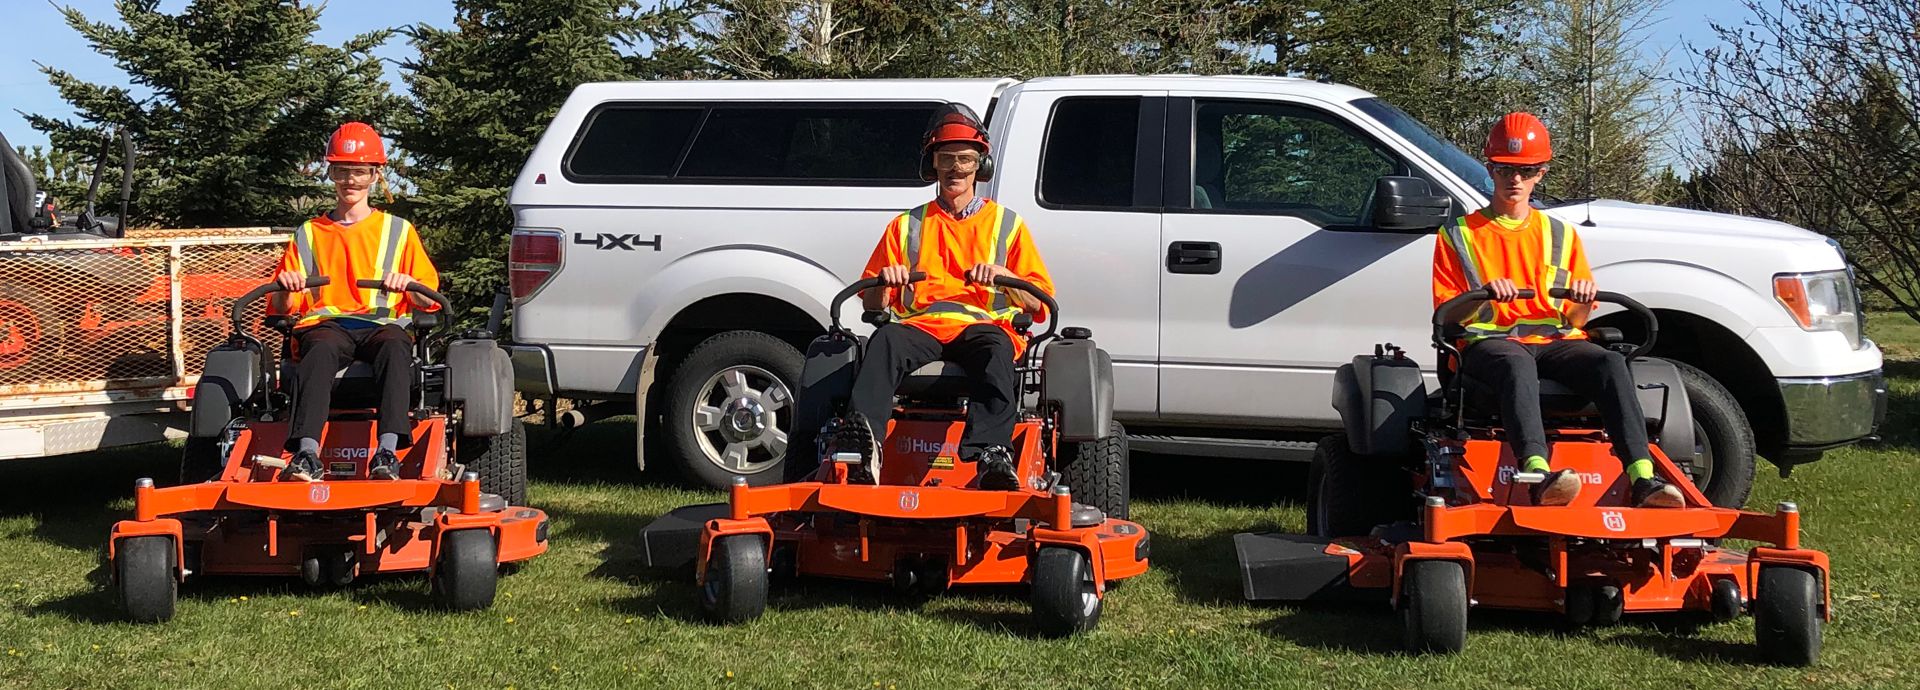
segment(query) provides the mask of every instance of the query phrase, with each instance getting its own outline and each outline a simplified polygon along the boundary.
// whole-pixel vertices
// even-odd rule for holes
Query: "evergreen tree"
[[[631,79],[643,68],[656,76],[675,76],[698,65],[686,47],[672,42],[688,17],[675,5],[643,13],[636,0],[457,0],[452,27],[414,26],[403,30],[420,55],[401,66],[412,93],[412,105],[393,137],[409,155],[407,177],[416,188],[407,210],[447,280],[448,294],[469,316],[491,304],[492,294],[504,285],[506,255],[513,219],[507,204],[508,189],[536,143],[574,87],[585,82]],[[651,56],[622,56],[642,36],[668,49]]]
[[[1669,127],[1672,109],[1662,107],[1656,81],[1659,64],[1650,64],[1640,56],[1655,14],[1665,3],[1661,0],[1537,0],[1540,23],[1534,31],[1532,72],[1541,100],[1537,110],[1552,130],[1556,156],[1546,187],[1548,192],[1567,197],[1603,197],[1652,202],[1670,194],[1671,181],[1664,181],[1652,162],[1660,133]]]
[[[329,132],[343,120],[360,119],[378,124],[394,106],[371,50],[389,37],[385,30],[359,35],[336,47],[312,43],[321,10],[292,0],[192,0],[180,14],[161,13],[158,0],[122,0],[116,4],[120,25],[91,21],[75,8],[62,9],[66,20],[96,51],[112,59],[132,83],[152,91],[141,98],[128,88],[88,83],[51,65],[40,68],[78,115],[79,122],[29,114],[28,123],[48,136],[54,149],[91,161],[116,128],[125,127],[138,147],[135,216],[142,223],[194,226],[282,225],[298,222],[316,198],[327,193],[306,165],[322,156]],[[51,189],[70,207],[81,202],[85,185],[56,180]],[[103,190],[118,187],[119,147],[108,147],[110,163]]]

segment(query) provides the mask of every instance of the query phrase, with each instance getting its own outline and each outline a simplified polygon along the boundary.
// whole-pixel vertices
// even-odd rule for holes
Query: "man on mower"
[[[319,442],[329,415],[335,375],[356,360],[370,362],[379,392],[378,445],[371,458],[368,472],[374,478],[399,478],[397,450],[411,445],[410,392],[414,376],[410,336],[404,328],[410,309],[438,310],[436,303],[405,291],[415,281],[437,290],[439,276],[409,221],[370,207],[369,193],[387,160],[381,138],[367,123],[347,122],[331,136],[326,159],[336,198],[336,208],[299,226],[282,255],[276,280],[288,291],[276,298],[275,311],[298,316],[294,326],[298,355],[293,382],[294,407],[286,446],[293,454],[281,477],[316,482],[324,476]],[[309,276],[328,276],[330,283],[309,290],[306,282]],[[361,279],[381,280],[385,290],[357,288]]]
[[[1052,283],[1024,220],[1010,209],[975,194],[975,183],[991,179],[993,164],[988,134],[968,107],[955,105],[937,112],[925,136],[920,163],[922,178],[937,183],[937,199],[902,213],[890,223],[864,269],[862,278],[880,277],[887,287],[869,290],[862,296],[868,311],[890,306],[896,322],[880,326],[869,341],[854,380],[847,418],[842,419],[831,442],[835,452],[859,453],[864,463],[854,474],[858,481],[877,482],[881,449],[898,386],[909,373],[933,361],[953,361],[964,367],[972,381],[967,420],[959,451],[963,460],[977,463],[979,489],[1012,490],[1020,485],[1010,448],[1019,410],[1016,362],[1025,344],[1012,322],[1022,311],[1044,321],[1043,303],[1023,290],[994,288],[991,281],[1002,276],[1016,277],[1052,294]],[[925,280],[909,282],[913,272],[925,272]]]
[[[1683,507],[1681,491],[1654,475],[1645,420],[1624,356],[1590,342],[1584,330],[1597,290],[1579,238],[1571,226],[1534,209],[1528,201],[1536,185],[1544,178],[1552,154],[1547,129],[1534,115],[1518,111],[1507,115],[1491,129],[1483,152],[1495,187],[1490,207],[1462,216],[1438,230],[1432,282],[1435,307],[1464,292],[1488,287],[1495,299],[1467,316],[1461,373],[1487,385],[1500,399],[1500,411],[1520,471],[1546,475],[1529,489],[1536,505],[1568,505],[1581,491],[1581,479],[1569,469],[1553,470],[1539,400],[1539,376],[1557,381],[1596,403],[1631,483],[1631,503],[1643,507]],[[1568,299],[1551,297],[1551,288],[1567,288]],[[1519,290],[1534,290],[1533,298],[1518,299]]]

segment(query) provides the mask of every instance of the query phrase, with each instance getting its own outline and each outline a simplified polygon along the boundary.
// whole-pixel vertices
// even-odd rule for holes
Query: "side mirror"
[[[1425,180],[1412,177],[1384,176],[1376,179],[1372,205],[1372,225],[1387,230],[1416,230],[1437,228],[1451,219],[1451,201],[1448,196],[1435,194]]]

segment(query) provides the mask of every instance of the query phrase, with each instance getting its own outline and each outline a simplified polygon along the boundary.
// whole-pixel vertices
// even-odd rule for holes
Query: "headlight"
[[[1858,347],[1862,345],[1861,313],[1849,270],[1839,270],[1808,273],[1775,275],[1774,282],[1776,298],[1803,329],[1810,331],[1837,331],[1849,338]]]

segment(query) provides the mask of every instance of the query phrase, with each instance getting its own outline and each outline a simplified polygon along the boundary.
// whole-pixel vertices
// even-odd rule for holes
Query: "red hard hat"
[[[384,165],[388,162],[380,135],[369,125],[356,121],[343,124],[332,135],[325,160],[334,163],[354,163]]]
[[[1523,165],[1536,165],[1548,162],[1553,156],[1547,127],[1535,116],[1526,112],[1514,112],[1506,115],[1494,125],[1489,133],[1483,152],[1484,157],[1489,161],[1498,164]]]
[[[938,111],[930,124],[923,149],[931,150],[945,144],[959,142],[969,143],[979,146],[983,152],[990,151],[991,147],[985,130],[971,109],[962,104],[951,104]]]

